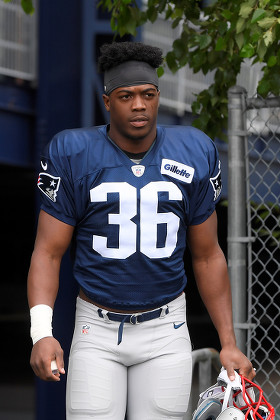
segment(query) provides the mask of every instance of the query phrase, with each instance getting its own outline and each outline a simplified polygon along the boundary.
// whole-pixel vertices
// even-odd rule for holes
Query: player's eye
[[[152,92],[149,92],[145,93],[145,96],[149,98],[151,98],[155,96],[156,95]]]
[[[122,95],[121,94],[120,99],[127,100],[132,97],[131,96],[130,94],[124,94],[126,95]]]

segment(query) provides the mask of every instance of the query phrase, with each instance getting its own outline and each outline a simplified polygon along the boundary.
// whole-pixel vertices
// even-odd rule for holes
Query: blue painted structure
[[[73,128],[81,125],[81,97],[80,93],[81,77],[81,5],[79,0],[61,0],[59,6],[54,2],[39,2],[39,67],[37,97],[36,148],[36,165],[41,150],[54,134],[66,128]],[[76,292],[71,272],[71,267],[67,253],[63,261],[60,279],[60,289],[55,307],[53,325],[55,333],[65,351],[66,366],[73,327],[75,298]],[[65,418],[65,377],[60,384],[43,382],[37,378],[36,383],[36,419],[45,420],[52,418],[56,420]]]
[[[34,160],[34,150],[35,140],[34,133],[36,118],[36,110],[35,105],[36,93],[33,88],[18,86],[13,83],[1,83],[0,84],[0,164],[15,165],[26,167],[31,166]]]

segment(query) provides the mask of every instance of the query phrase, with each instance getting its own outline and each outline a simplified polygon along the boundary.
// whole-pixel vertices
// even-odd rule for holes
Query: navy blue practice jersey
[[[186,245],[186,232],[189,225],[201,224],[212,214],[221,191],[220,163],[215,145],[204,133],[192,127],[157,127],[157,137],[152,147],[142,160],[140,165],[135,164],[108,138],[106,126],[85,129],[66,130],[56,135],[46,148],[41,158],[41,172],[38,179],[38,186],[41,191],[43,210],[63,222],[75,226],[74,242],[74,277],[87,296],[98,304],[117,309],[130,310],[144,310],[162,305],[175,298],[186,286],[183,257]]]

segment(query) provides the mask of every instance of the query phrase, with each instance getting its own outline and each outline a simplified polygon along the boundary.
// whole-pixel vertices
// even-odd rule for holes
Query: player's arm
[[[57,294],[59,285],[59,276],[61,260],[71,241],[74,229],[73,227],[58,220],[41,210],[39,216],[37,234],[35,242],[34,250],[32,254],[28,277],[27,288],[29,307],[35,309],[39,309],[38,316],[36,313],[36,328],[40,337],[40,321],[42,318],[42,327],[46,320],[44,313],[41,313],[41,307],[36,305],[46,305],[43,309],[50,310],[53,308]],[[63,352],[59,343],[53,336],[48,336],[38,340],[34,345],[32,350],[30,363],[36,375],[42,379],[57,381],[59,380],[59,373],[55,376],[51,370],[51,361],[55,359],[60,373],[64,373]]]
[[[234,378],[233,369],[239,369],[240,374],[252,380],[255,375],[252,365],[245,355],[237,348],[232,317],[232,302],[230,282],[228,274],[227,265],[224,255],[218,243],[217,232],[217,220],[215,211],[206,221],[199,225],[188,226],[188,241],[192,256],[192,260],[195,277],[199,292],[218,333],[221,345],[221,351],[220,356],[222,365],[227,369],[228,376]]]

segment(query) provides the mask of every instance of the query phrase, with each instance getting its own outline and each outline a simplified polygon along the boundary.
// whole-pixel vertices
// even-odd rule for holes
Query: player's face
[[[156,124],[159,102],[159,92],[154,85],[148,84],[143,85],[127,87],[122,87],[114,90],[109,96],[103,94],[103,98],[106,110],[110,112],[110,136],[122,149],[132,152],[140,152],[148,149],[156,137]]]

